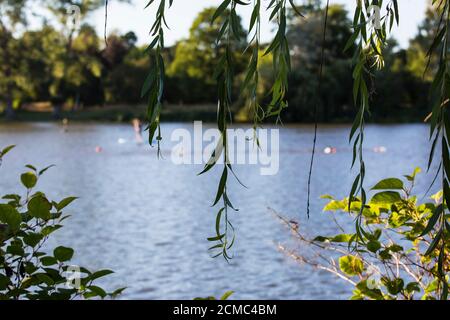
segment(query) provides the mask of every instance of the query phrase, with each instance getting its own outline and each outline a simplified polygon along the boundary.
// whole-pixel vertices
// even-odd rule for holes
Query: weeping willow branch
[[[275,76],[275,80],[271,90],[272,94],[272,99],[269,105],[268,104],[266,115],[267,117],[276,116],[278,122],[281,120],[280,115],[283,109],[287,108],[288,104],[286,97],[288,86],[288,74],[291,68],[290,61],[290,55],[287,37],[286,36],[287,27],[286,8],[286,0],[272,0],[267,8],[270,10],[270,20],[276,23],[278,28],[275,36],[263,55],[266,55],[272,52],[273,62],[273,68]]]
[[[219,184],[216,197],[213,206],[216,206],[220,201],[224,204],[218,212],[216,218],[216,235],[207,240],[216,243],[209,250],[220,251],[212,256],[214,257],[223,256],[227,261],[231,259],[229,252],[235,241],[235,235],[234,228],[228,216],[229,210],[239,211],[233,205],[230,200],[227,193],[227,184],[229,173],[235,175],[230,162],[228,151],[227,129],[228,125],[232,120],[231,112],[232,96],[232,89],[234,81],[234,62],[232,44],[233,39],[239,41],[240,37],[239,19],[236,10],[237,5],[249,5],[239,0],[224,0],[213,15],[212,23],[218,18],[222,17],[224,21],[221,27],[216,42],[217,49],[218,53],[221,45],[224,47],[213,77],[217,78],[218,93],[217,127],[220,132],[220,140],[201,174],[206,173],[216,165],[222,155],[223,161],[223,171]]]
[[[369,237],[360,222],[367,199],[364,186],[365,176],[365,167],[363,151],[366,118],[370,113],[370,97],[373,90],[373,71],[384,67],[383,50],[386,45],[387,35],[399,20],[398,0],[390,0],[385,8],[387,13],[380,18],[379,25],[372,24],[371,10],[375,7],[382,8],[383,0],[358,0],[353,21],[354,32],[344,49],[354,49],[353,90],[354,103],[358,106],[358,112],[352,127],[349,140],[353,145],[352,167],[359,164],[359,172],[355,178],[350,192],[349,208],[355,198],[360,198],[360,209],[356,224],[356,243],[363,242]],[[239,20],[236,10],[236,6],[250,4],[241,0],[223,0],[214,15],[213,20],[222,17],[224,21],[219,31],[216,44],[220,58],[214,75],[217,80],[218,95],[217,125],[220,132],[220,139],[210,159],[200,174],[206,173],[217,164],[218,159],[223,158],[223,169],[213,206],[223,203],[216,216],[216,235],[207,240],[216,243],[210,249],[219,251],[214,257],[222,255],[226,260],[232,259],[228,252],[235,242],[234,228],[228,217],[229,210],[235,210],[228,196],[227,189],[228,175],[234,175],[228,153],[227,128],[232,119],[231,114],[234,60],[232,46],[232,39],[240,39]],[[439,49],[441,62],[431,89],[436,99],[430,119],[432,145],[429,164],[430,168],[438,141],[443,146],[438,173],[442,170],[443,200],[431,219],[427,231],[437,227],[439,231],[427,250],[427,254],[436,254],[436,249],[440,256],[437,270],[441,277],[442,298],[447,298],[448,290],[442,256],[449,236],[450,228],[446,215],[450,201],[450,162],[449,158],[450,118],[447,102],[450,97],[450,74],[448,68],[448,48],[449,0],[432,0],[441,13],[441,22],[436,36],[428,55]],[[287,107],[288,75],[291,67],[289,47],[286,35],[287,27],[286,6],[288,1],[296,13],[301,15],[292,0],[272,0],[267,9],[270,13],[270,21],[277,23],[277,30],[274,38],[265,51],[264,55],[272,54],[275,79],[271,90],[272,100],[265,111],[259,104],[257,94],[259,79],[258,67],[259,59],[261,18],[260,20],[261,0],[253,0],[254,7],[250,23],[249,34],[253,32],[250,43],[252,52],[244,84],[250,98],[250,109],[253,110],[255,130],[266,117],[275,116],[279,122],[281,111]],[[142,96],[148,96],[148,116],[149,143],[152,144],[156,134],[159,156],[161,136],[160,119],[164,89],[165,67],[162,54],[164,49],[165,10],[173,5],[173,0],[160,0],[155,20],[150,32],[153,39],[147,50],[151,53],[151,69],[142,89]],[[311,175],[317,135],[317,122],[316,120],[310,175],[308,181],[308,217]],[[322,78],[324,55],[324,44],[322,44],[321,64],[319,74],[319,92]],[[327,1],[323,39],[325,43],[329,1]],[[106,0],[105,15],[105,38],[106,34],[107,9],[108,3]],[[146,8],[156,1],[149,0]]]
[[[164,89],[165,73],[165,66],[162,54],[164,47],[164,27],[168,28],[165,18],[165,11],[168,3],[169,9],[172,5],[174,0],[161,0],[156,14],[156,18],[151,28],[150,33],[153,39],[147,49],[148,52],[151,52],[151,66],[149,74],[144,82],[141,94],[142,97],[148,95],[148,107],[147,111],[148,125],[146,129],[149,131],[149,142],[152,146],[155,133],[158,147],[158,158],[161,154],[160,142],[162,140],[160,124],[160,119]],[[145,8],[147,8],[155,2],[155,0],[150,0]]]
[[[438,255],[437,272],[439,276],[439,283],[442,300],[447,300],[449,291],[448,284],[446,277],[446,269],[449,267],[444,265],[445,255],[445,249],[448,245],[448,241],[450,233],[450,226],[448,222],[447,213],[450,203],[450,185],[449,187],[450,175],[449,143],[450,135],[450,112],[447,106],[447,102],[450,97],[450,87],[449,85],[450,75],[448,63],[450,10],[450,0],[443,0],[441,1],[433,0],[432,4],[436,6],[436,10],[440,13],[440,19],[437,32],[432,44],[428,52],[429,62],[433,53],[437,51],[439,55],[439,65],[433,82],[431,88],[431,95],[433,99],[433,106],[432,113],[430,117],[430,139],[432,143],[428,165],[428,171],[433,163],[437,144],[441,142],[441,155],[436,175],[437,178],[441,172],[443,193],[442,204],[436,208],[422,236],[433,230],[437,230],[436,234],[425,254],[429,256]]]
[[[324,23],[322,39],[321,56],[320,60],[320,64],[318,78],[318,84],[316,94],[316,102],[314,105],[314,130],[313,145],[309,170],[307,188],[307,217],[310,218],[310,204],[311,184],[312,174],[315,155],[317,138],[318,125],[317,112],[319,101],[319,97],[321,93],[323,73],[324,62],[325,54],[325,45],[327,26],[328,20],[329,4],[329,0],[327,0],[325,11]]]
[[[365,125],[366,116],[370,114],[370,97],[372,90],[369,91],[368,83],[373,84],[373,70],[384,68],[384,63],[382,51],[386,45],[387,35],[392,29],[395,21],[399,25],[399,19],[398,0],[393,0],[389,1],[386,7],[386,14],[382,17],[376,15],[380,11],[372,12],[382,8],[383,4],[383,0],[357,0],[357,5],[354,16],[353,23],[354,32],[347,43],[345,50],[355,47],[353,62],[354,66],[353,73],[353,97],[355,105],[360,106],[351,130],[349,140],[353,145],[352,169],[357,162],[359,165],[359,172],[353,182],[349,198],[349,210],[354,199],[359,195],[361,202],[360,213],[356,220],[356,235],[355,242],[364,241],[367,235],[361,224],[362,214],[367,201],[366,191],[364,185],[366,171],[363,152]]]
[[[254,139],[259,147],[259,140],[257,134],[257,130],[265,117],[265,111],[259,103],[258,98],[259,74],[258,67],[259,63],[260,41],[260,37],[261,19],[260,15],[261,5],[261,0],[254,0],[253,3],[254,7],[252,13],[248,33],[251,38],[249,46],[246,50],[251,47],[252,48],[252,52],[245,79],[243,85],[243,91],[246,91],[248,95],[248,108],[253,117],[253,123]]]
[[[106,46],[108,45],[107,40],[107,30],[108,14],[108,9],[109,1],[107,0],[105,0],[105,8],[104,21],[105,19],[104,26],[104,39]]]

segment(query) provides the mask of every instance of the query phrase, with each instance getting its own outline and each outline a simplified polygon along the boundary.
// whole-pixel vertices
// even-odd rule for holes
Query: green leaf
[[[36,166],[35,168],[33,165],[29,164],[24,166],[29,169],[30,169],[34,172],[37,172]]]
[[[381,245],[379,241],[372,240],[374,241],[369,241],[369,243],[367,245],[367,249],[372,252],[375,253],[381,248]]]
[[[0,291],[2,291],[6,289],[7,289],[7,288],[10,283],[10,278],[2,274],[0,274]]]
[[[318,236],[314,238],[313,241],[316,242],[324,242],[329,241],[329,238],[327,237],[322,236]]]
[[[343,243],[347,243],[352,239],[354,235],[352,234],[340,234],[335,236],[328,240],[332,241],[330,242]]]
[[[62,225],[46,225],[41,231],[41,233],[45,236],[47,236],[61,228],[62,228]]]
[[[373,190],[402,190],[404,189],[404,185],[402,181],[400,179],[394,178],[390,178],[382,180],[375,185],[372,189]]]
[[[392,256],[389,252],[389,250],[385,249],[387,250],[383,250],[379,252],[379,257],[380,255],[381,260],[389,260],[393,257]]]
[[[145,80],[141,90],[141,98],[143,98],[151,88],[156,80],[156,72],[150,72],[146,79]],[[156,37],[150,46],[153,47],[156,43],[158,39],[158,37]]]
[[[372,204],[383,205],[390,205],[397,202],[401,201],[401,197],[399,193],[398,192],[388,191],[384,191],[386,192],[381,192],[376,194],[372,197],[371,202]]]
[[[15,147],[15,145],[11,145],[9,146],[8,146],[2,150],[0,152],[0,158],[7,154],[10,151]]]
[[[30,172],[32,171],[28,172],[27,172],[21,175],[21,181],[24,186],[28,189],[30,189],[34,187],[36,185],[37,181],[37,177],[34,172]]]
[[[385,279],[383,279],[383,281],[389,293],[393,295],[396,295],[402,291],[404,287],[404,283],[403,279],[399,278],[397,278],[393,280]]]
[[[91,286],[89,286],[88,289],[94,293],[102,298],[106,297],[107,294],[106,294],[105,290],[97,286],[93,285]]]
[[[222,240],[225,236],[225,234],[221,234],[223,235],[219,235],[214,237],[207,238],[207,241],[214,242],[214,241],[218,241]]]
[[[22,258],[25,254],[25,253],[21,244],[19,243],[15,243],[7,247],[7,253],[12,254],[10,255],[22,256]]]
[[[299,10],[296,5],[295,6],[294,0],[289,0],[290,3],[292,8],[295,12],[298,15],[302,17],[304,17],[304,16]]]
[[[49,166],[48,166],[39,171],[39,176],[43,175],[45,172],[51,168],[55,167],[55,165],[51,165]]]
[[[228,173],[227,167],[224,167],[224,168],[220,181],[216,197],[214,202],[213,205],[214,206],[216,205],[224,193],[227,181],[227,171]]]
[[[414,292],[414,291],[418,292],[422,291],[421,290],[419,283],[415,282],[410,282],[406,287],[406,291],[410,293]]]
[[[440,241],[442,234],[442,230],[439,230],[432,241],[430,245],[425,253],[425,256],[427,256],[431,255],[436,248]]]
[[[6,223],[10,228],[14,232],[19,230],[20,225],[22,221],[22,217],[18,211],[15,208],[8,204],[0,204],[0,222]]]
[[[54,284],[54,280],[48,275],[44,273],[39,273],[34,275],[35,279],[36,277],[42,284],[42,282],[50,286]]]
[[[234,291],[228,291],[224,293],[220,299],[221,300],[228,300],[229,297],[234,294]]]
[[[128,288],[124,287],[122,288],[120,288],[116,290],[112,293],[109,295],[113,298],[114,298],[120,295],[121,293],[122,295],[122,292]]]
[[[74,250],[71,248],[60,246],[56,248],[55,248],[53,252],[54,256],[58,261],[63,262],[67,261],[73,258]]]
[[[33,232],[29,232],[31,233],[26,234],[23,238],[24,243],[33,248],[43,239],[43,236],[41,234]]]
[[[401,246],[396,244],[393,244],[387,248],[389,251],[397,253],[398,252],[400,252],[404,250],[405,249]]]
[[[45,256],[40,259],[41,263],[45,266],[50,266],[55,265],[59,262],[53,257],[49,256]]]
[[[226,0],[221,3],[221,4],[217,9],[214,14],[212,18],[212,22],[213,22],[225,11],[229,4],[230,4],[231,0]]]
[[[110,270],[104,269],[105,270],[100,270],[93,273],[92,274],[90,277],[91,280],[93,280],[106,276],[110,274],[113,274],[114,272]]]
[[[376,300],[382,300],[384,299],[383,294],[380,289],[369,289],[367,286],[367,280],[364,280],[362,281],[356,285],[356,288],[365,296],[371,299]]]
[[[51,203],[43,196],[39,195],[34,197],[29,201],[27,206],[29,211],[30,216],[37,218],[43,219],[44,220],[48,220],[52,217],[50,211],[52,207]]]
[[[339,258],[339,266],[342,272],[343,272],[349,276],[354,276],[359,275],[363,272],[364,268],[364,266],[362,260],[352,255],[346,255],[348,256],[343,256]]]
[[[332,200],[324,207],[323,211],[335,211],[344,210],[346,206],[341,201],[333,200]]]
[[[71,203],[77,199],[79,199],[76,197],[68,197],[62,200],[55,206],[58,211],[60,211]]]
[[[436,209],[435,209],[431,217],[428,222],[427,226],[426,227],[420,235],[421,237],[432,231],[442,213],[443,213],[443,207],[441,203]]]

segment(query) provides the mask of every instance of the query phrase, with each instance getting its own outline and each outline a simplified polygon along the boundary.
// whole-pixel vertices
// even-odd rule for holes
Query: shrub
[[[109,294],[99,286],[94,285],[95,280],[113,273],[109,270],[103,270],[92,272],[86,268],[77,266],[71,266],[69,263],[74,254],[74,249],[58,245],[51,253],[43,252],[42,247],[53,233],[63,227],[62,223],[68,216],[63,213],[64,209],[74,201],[76,197],[68,197],[59,201],[50,201],[43,192],[33,191],[39,179],[50,167],[39,170],[31,165],[26,165],[27,171],[21,175],[20,180],[26,191],[25,196],[14,194],[1,195],[0,206],[0,300],[7,299],[56,299],[61,300],[83,298],[88,299],[96,297],[100,298],[115,297],[122,292],[124,287]],[[14,146],[10,146],[0,151],[0,166],[2,159]]]
[[[357,198],[349,205],[349,199],[338,200],[330,196],[323,196],[328,202],[323,210],[333,214],[333,219],[339,234],[311,238],[307,236],[297,222],[278,216],[290,229],[294,238],[302,244],[301,250],[291,250],[280,244],[279,248],[297,261],[334,274],[354,287],[352,299],[371,299],[380,300],[403,299],[446,299],[449,280],[448,275],[443,276],[438,272],[440,264],[447,274],[450,266],[449,245],[449,232],[448,215],[443,222],[447,229],[442,236],[444,247],[434,245],[437,233],[441,232],[440,224],[435,221],[436,213],[445,208],[442,203],[442,192],[433,195],[428,202],[422,204],[420,199],[412,194],[416,176],[420,169],[416,169],[412,175],[405,176],[405,181],[394,178],[382,180],[372,188],[373,195],[362,211],[363,238],[357,237],[353,223],[360,212],[361,202]]]

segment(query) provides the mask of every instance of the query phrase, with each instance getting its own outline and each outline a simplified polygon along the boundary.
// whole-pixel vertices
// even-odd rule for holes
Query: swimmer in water
[[[62,131],[64,132],[68,132],[68,128],[69,120],[66,118],[65,117],[62,121],[62,125],[63,127]]]
[[[135,133],[136,141],[138,144],[142,144],[143,143],[142,130],[142,124],[140,120],[136,118],[132,120],[133,125]]]

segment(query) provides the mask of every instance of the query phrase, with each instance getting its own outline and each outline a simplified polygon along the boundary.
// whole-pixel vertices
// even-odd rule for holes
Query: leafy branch
[[[271,0],[267,9],[270,10],[270,21],[277,23],[277,31],[274,38],[265,51],[264,56],[272,52],[273,62],[273,68],[275,76],[275,80],[271,90],[272,94],[272,98],[270,103],[267,108],[266,115],[267,117],[276,116],[278,122],[281,120],[280,115],[283,109],[288,107],[286,96],[288,89],[288,76],[291,67],[288,41],[286,35],[287,27],[286,4],[286,0]],[[298,11],[293,2],[294,1],[289,0],[296,12]]]
[[[447,107],[450,95],[450,89],[449,84],[450,74],[448,66],[450,2],[449,0],[438,1],[433,0],[432,4],[436,5],[436,9],[440,15],[440,19],[437,32],[432,44],[428,52],[429,60],[435,51],[439,51],[439,65],[433,82],[431,86],[431,94],[433,101],[433,107],[430,119],[430,139],[432,143],[428,165],[428,171],[433,163],[437,144],[441,142],[441,155],[438,168],[436,174],[437,178],[442,173],[442,204],[436,208],[425,230],[421,236],[423,236],[433,229],[438,229],[426,252],[425,256],[431,256],[436,250],[440,253],[437,268],[437,272],[439,276],[439,286],[441,290],[441,299],[447,300],[449,291],[444,262],[445,256],[445,250],[450,232],[450,226],[447,220],[446,211],[449,207],[450,201],[450,163],[449,156],[450,122],[450,115]]]
[[[233,205],[230,200],[227,193],[227,184],[229,172],[237,178],[232,168],[229,157],[228,150],[227,129],[228,125],[232,120],[231,112],[232,98],[232,89],[234,81],[234,63],[232,45],[232,39],[239,40],[240,36],[239,19],[236,10],[237,5],[248,5],[248,3],[238,0],[224,0],[213,15],[212,22],[214,22],[217,18],[222,17],[224,21],[219,31],[216,41],[217,50],[222,44],[224,48],[213,76],[217,79],[218,95],[217,125],[220,133],[220,139],[208,162],[200,174],[204,174],[214,167],[222,155],[224,167],[220,180],[216,197],[213,204],[215,207],[220,201],[224,204],[219,210],[216,217],[216,235],[207,239],[208,241],[216,243],[209,250],[220,250],[213,257],[223,256],[227,261],[232,258],[227,251],[234,245],[235,237],[234,228],[228,217],[229,210],[239,211]]]
[[[310,203],[311,187],[311,183],[313,168],[314,161],[316,149],[317,135],[318,127],[317,112],[319,101],[319,96],[321,92],[322,84],[323,73],[325,54],[325,47],[326,35],[328,22],[329,6],[330,2],[331,1],[327,0],[325,10],[324,24],[323,28],[322,43],[320,62],[318,76],[318,82],[316,94],[316,101],[314,105],[314,129],[313,146],[311,156],[309,171],[308,175],[307,190],[307,217],[310,218]]]
[[[150,71],[143,85],[141,95],[143,97],[148,95],[148,110],[147,108],[148,127],[145,129],[149,131],[149,142],[151,146],[153,144],[153,140],[156,134],[157,145],[158,149],[158,156],[161,155],[160,143],[162,139],[160,124],[160,116],[163,102],[162,101],[164,92],[165,70],[165,63],[162,55],[164,48],[164,27],[168,28],[168,27],[165,17],[165,11],[168,3],[169,8],[173,5],[173,0],[161,0],[156,14],[156,18],[151,28],[150,33],[153,39],[147,49],[151,54],[151,66]],[[150,0],[145,8],[147,8],[154,3],[155,0]]]
[[[251,17],[248,34],[250,35],[251,39],[249,43],[249,46],[246,50],[251,47],[252,51],[249,64],[246,71],[246,75],[243,84],[243,89],[247,91],[248,97],[248,107],[253,117],[253,122],[254,138],[259,147],[259,141],[257,135],[257,129],[265,118],[265,112],[263,107],[259,104],[258,97],[259,74],[258,69],[259,62],[260,42],[261,18],[260,14],[261,6],[261,0],[254,0],[253,3],[254,6]]]
[[[373,80],[373,70],[384,68],[383,49],[386,45],[387,35],[393,28],[394,22],[399,23],[399,13],[397,0],[391,0],[386,7],[386,14],[377,21],[373,22],[373,20],[379,18],[371,12],[373,8],[381,8],[383,4],[383,0],[377,0],[367,1],[358,0],[354,15],[353,24],[354,32],[346,44],[345,51],[354,47],[353,65],[354,63],[353,76],[354,81],[353,88],[353,97],[355,105],[360,106],[351,129],[349,140],[353,145],[352,169],[357,162],[359,165],[359,172],[353,182],[349,197],[349,209],[358,194],[361,200],[360,213],[356,219],[356,242],[363,241],[367,236],[362,226],[362,213],[366,205],[367,199],[367,195],[364,185],[366,170],[363,153],[366,116],[370,114],[370,97],[373,92],[372,86]]]

